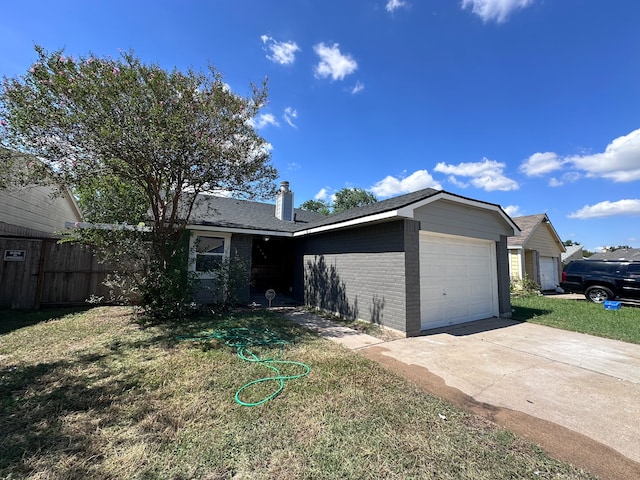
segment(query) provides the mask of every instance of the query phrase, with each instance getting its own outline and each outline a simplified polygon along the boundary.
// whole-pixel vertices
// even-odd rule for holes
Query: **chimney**
[[[281,220],[288,221],[294,221],[293,192],[289,188],[289,181],[282,181],[280,184],[280,189],[277,194],[276,205],[276,217]]]

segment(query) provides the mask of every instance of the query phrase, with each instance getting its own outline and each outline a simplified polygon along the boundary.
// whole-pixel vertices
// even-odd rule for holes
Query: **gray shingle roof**
[[[264,230],[278,232],[294,232],[299,229],[305,228],[314,220],[326,218],[320,214],[299,209],[294,209],[295,218],[294,222],[279,220],[275,215],[275,205],[264,203],[224,197],[208,196],[202,196],[197,206],[192,213],[191,225],[215,226],[253,230]]]
[[[526,216],[514,217],[512,219],[521,230],[521,235],[508,237],[508,247],[518,247],[524,245],[529,239],[532,233],[543,220],[547,218],[546,213]]]
[[[587,258],[587,260],[631,260],[640,261],[640,249],[619,249],[612,251],[597,253]]]
[[[344,212],[327,216],[295,208],[295,222],[282,221],[275,217],[275,205],[264,203],[221,197],[210,196],[202,197],[203,201],[192,214],[191,225],[215,226],[254,230],[267,230],[277,232],[293,232],[335,224],[399,209],[441,193],[446,193],[452,196],[493,206],[497,205],[461,196],[438,190],[429,188],[391,198],[361,207],[354,208]]]
[[[570,261],[574,259],[583,258],[583,249],[582,245],[571,245],[569,246],[565,246],[566,251],[561,254],[561,258],[562,262]]]
[[[360,207],[353,208],[344,212],[322,217],[303,228],[310,228],[324,226],[341,223],[347,221],[378,214],[389,211],[395,210],[414,203],[440,193],[440,191],[429,188],[384,200]]]

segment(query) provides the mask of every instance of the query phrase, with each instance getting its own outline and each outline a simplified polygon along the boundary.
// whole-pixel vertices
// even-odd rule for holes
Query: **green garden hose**
[[[275,375],[254,380],[241,387],[235,394],[235,400],[239,405],[252,407],[263,404],[277,396],[284,388],[285,380],[300,378],[308,375],[311,369],[308,365],[300,362],[270,358],[266,359],[261,359],[249,350],[249,346],[279,346],[281,356],[284,345],[290,343],[279,337],[266,328],[262,329],[254,328],[236,327],[227,329],[222,329],[204,332],[192,337],[177,337],[182,340],[193,341],[204,341],[214,339],[222,341],[228,346],[235,349],[238,356],[245,361],[258,363],[274,371]],[[240,399],[241,393],[251,386],[270,381],[278,382],[278,388],[273,392],[257,402],[246,402]],[[302,368],[303,372],[296,375],[282,375],[277,365],[293,365]]]

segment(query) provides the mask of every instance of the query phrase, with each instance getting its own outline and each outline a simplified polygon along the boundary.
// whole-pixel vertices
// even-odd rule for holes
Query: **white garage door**
[[[421,296],[421,326],[422,330],[498,316],[498,296],[495,246],[494,242],[455,236],[441,235],[420,232],[420,274]]]
[[[546,257],[540,256],[540,272],[541,290],[553,290],[559,285],[558,274],[558,270],[556,266],[556,259],[552,257]]]

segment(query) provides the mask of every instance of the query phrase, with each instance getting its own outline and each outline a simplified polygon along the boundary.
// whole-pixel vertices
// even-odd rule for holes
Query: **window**
[[[627,269],[627,273],[632,276],[639,276],[640,278],[640,263],[631,263],[633,264],[629,264]]]
[[[229,239],[227,236],[194,235],[192,238],[192,243],[195,254],[195,260],[193,269],[198,272],[205,273],[210,272],[220,265],[228,247]]]

